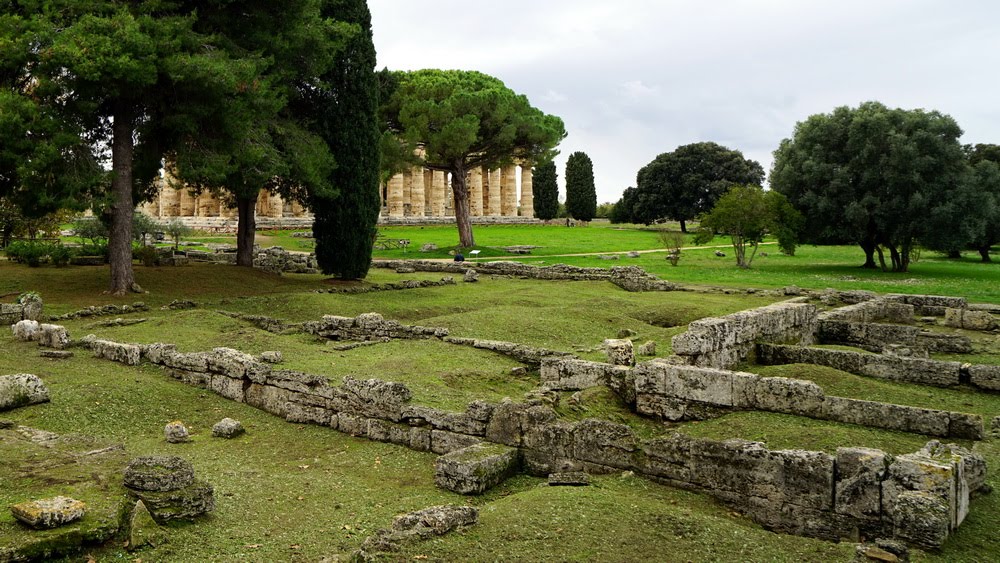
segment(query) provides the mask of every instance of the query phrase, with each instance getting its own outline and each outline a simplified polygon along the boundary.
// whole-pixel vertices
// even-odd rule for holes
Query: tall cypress
[[[569,215],[575,219],[586,222],[592,220],[596,214],[597,201],[592,162],[590,158],[586,153],[577,151],[571,154],[567,160],[565,177],[566,181],[566,208]]]
[[[346,279],[363,279],[369,270],[380,205],[379,188],[379,132],[377,123],[378,87],[375,71],[376,55],[371,33],[371,15],[365,0],[328,0],[323,5],[323,16],[359,26],[359,31],[350,37],[328,73],[321,77],[325,88],[311,95],[310,100],[317,117],[317,130],[328,144],[336,160],[336,167],[330,174],[330,184],[337,195],[315,193],[310,195],[310,205],[315,216],[313,228],[318,264],[324,273]]]
[[[557,176],[556,164],[552,161],[547,161],[536,166],[533,171],[533,204],[535,218],[545,220],[550,220],[556,217],[559,211]]]

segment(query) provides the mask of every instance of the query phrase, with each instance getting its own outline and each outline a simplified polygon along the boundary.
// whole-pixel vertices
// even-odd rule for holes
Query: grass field
[[[389,526],[395,514],[446,502],[481,506],[480,524],[464,532],[409,546],[387,560],[554,561],[847,561],[855,546],[771,533],[707,497],[662,486],[628,474],[601,477],[589,488],[558,488],[526,475],[514,478],[482,497],[461,497],[433,486],[433,455],[346,436],[330,429],[289,423],[255,409],[182,384],[150,366],[131,368],[91,358],[81,350],[68,362],[39,358],[34,346],[0,332],[0,373],[36,373],[50,385],[53,402],[2,413],[2,418],[49,431],[93,436],[103,443],[123,443],[129,455],[176,452],[192,461],[199,476],[216,485],[217,511],[194,524],[170,524],[170,544],[129,555],[119,540],[86,551],[95,561],[318,561],[348,554],[376,529]],[[268,315],[294,322],[375,311],[404,323],[447,327],[453,335],[514,341],[601,358],[596,346],[627,327],[638,341],[656,340],[658,356],[670,355],[669,339],[693,320],[764,305],[777,298],[744,293],[629,293],[605,282],[549,282],[482,277],[480,283],[362,294],[315,293],[341,283],[316,275],[275,275],[217,264],[135,269],[140,284],[150,292],[121,301],[102,294],[108,274],[104,267],[32,268],[0,260],[0,294],[40,291],[49,314],[62,314],[91,305],[145,301],[152,310],[125,316],[148,320],[126,327],[101,327],[104,317],[65,321],[74,339],[90,333],[120,341],[177,343],[184,352],[227,346],[251,353],[282,350],[286,367],[338,379],[346,375],[402,381],[413,389],[415,403],[458,410],[473,399],[519,398],[537,384],[537,373],[512,378],[514,362],[491,353],[433,342],[393,342],[338,352],[321,340],[301,334],[276,335],[215,311]],[[602,266],[637,264],[669,280],[695,286],[839,288],[961,295],[976,301],[1000,302],[1000,265],[925,256],[904,276],[859,270],[860,250],[846,247],[802,247],[794,258],[770,252],[746,272],[708,249],[686,250],[678,267],[671,267],[659,252],[612,261],[586,256],[553,258],[553,254],[610,253],[659,248],[655,232],[593,227],[476,227],[477,240],[488,245],[542,244],[524,261]],[[915,451],[927,437],[768,413],[742,412],[707,421],[666,426],[634,416],[610,393],[596,388],[580,394],[572,407],[567,393],[557,410],[566,421],[594,416],[626,423],[645,436],[678,430],[701,437],[758,439],[773,448],[834,449],[843,445],[878,447],[894,454]],[[959,389],[938,389],[869,379],[815,366],[747,367],[760,373],[813,380],[829,394],[996,416],[1000,412],[1000,396]],[[940,553],[913,552],[915,561],[986,561],[1000,559],[1000,494],[974,499],[970,517]],[[72,475],[108,472],[107,468],[79,465],[79,471],[30,480],[14,470],[37,452],[4,450],[0,471],[0,504],[67,490],[107,510],[106,492]],[[440,245],[445,258],[453,226],[391,230],[417,248],[426,241]],[[209,427],[226,415],[243,421],[249,434],[234,441],[212,440]],[[170,446],[162,441],[162,425],[179,418],[194,430],[192,443]],[[427,273],[403,275],[375,268],[364,283],[441,278]],[[1000,449],[992,439],[969,445],[986,457],[991,468],[1000,467]],[[17,540],[19,530],[6,511],[0,513],[0,545]],[[194,300],[198,308],[178,311],[160,308],[175,299]],[[306,241],[278,232],[273,242],[302,244]],[[994,470],[987,481],[995,488],[1000,484]],[[980,360],[1000,357],[989,349]],[[424,257],[412,248],[406,257]]]

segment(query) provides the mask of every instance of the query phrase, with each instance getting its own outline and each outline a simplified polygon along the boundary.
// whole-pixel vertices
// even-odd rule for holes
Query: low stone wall
[[[530,346],[513,342],[454,337],[443,337],[444,341],[452,344],[470,346],[476,348],[490,351],[510,357],[522,363],[538,366],[547,358],[563,358],[573,356],[569,353]]]
[[[742,362],[753,360],[756,342],[773,342],[803,344],[812,343],[816,327],[816,307],[810,304],[785,302],[735,313],[723,317],[702,319],[690,323],[687,331],[672,338],[673,351],[690,365],[723,369],[730,369]]]
[[[316,293],[347,294],[358,294],[383,291],[390,291],[456,285],[454,278],[447,276],[438,281],[426,280],[405,280],[397,282],[392,282],[380,284],[372,284],[352,286],[327,288],[315,290]]]
[[[978,388],[991,391],[1000,391],[1000,366],[963,364],[959,362],[882,355],[840,350],[796,346],[759,344],[757,360],[764,365],[778,365],[802,363],[826,366],[850,373],[884,379],[944,387],[954,386],[963,383],[968,383]]]
[[[914,320],[915,306],[884,298],[877,298],[860,302],[821,313],[819,317],[821,322],[825,320],[861,323],[867,323],[879,321],[886,321],[892,323],[912,323]]]
[[[329,315],[324,316],[322,320],[303,323],[303,331],[334,340],[362,341],[396,339],[431,338],[442,338],[448,335],[447,328],[435,327],[407,326],[393,320],[387,320],[377,313],[365,313],[353,318]]]
[[[478,473],[496,481],[523,459],[526,469],[538,475],[566,469],[605,473],[628,469],[671,485],[702,491],[742,511],[770,529],[831,539],[857,536],[860,532],[894,536],[928,547],[939,547],[964,517],[970,492],[982,486],[986,467],[981,457],[955,446],[938,455],[939,448],[897,459],[875,450],[866,450],[864,456],[800,451],[772,451],[757,443],[735,440],[720,442],[677,435],[641,441],[628,426],[593,418],[574,423],[560,422],[551,407],[506,401],[499,404],[472,402],[463,414],[410,404],[412,392],[401,383],[345,378],[341,386],[332,385],[325,377],[277,369],[248,355],[225,347],[199,353],[180,353],[170,344],[139,345],[140,358],[164,367],[175,378],[282,417],[291,422],[321,424],[346,433],[444,455],[485,442],[494,444],[452,455],[439,464],[441,480],[454,479],[455,486],[474,493],[479,488]],[[131,350],[130,345],[87,339],[83,344],[99,354],[129,363],[124,354],[108,353],[109,349]]]
[[[915,310],[915,314],[919,316],[944,316],[947,308],[966,308],[968,305],[966,298],[942,296],[924,295],[889,294],[885,298],[893,301],[913,306]]]
[[[281,247],[270,247],[265,249],[255,248],[253,255],[254,267],[266,271],[279,274],[284,273],[297,273],[314,274],[319,273],[318,265],[314,253],[300,253],[290,252]],[[187,251],[186,256],[193,261],[207,262],[230,265],[236,265],[236,251],[217,251],[213,252],[199,251]]]
[[[821,319],[818,324],[817,338],[820,343],[855,346],[876,351],[880,351],[890,345],[898,345],[916,348],[921,329],[915,326],[869,322],[861,322]]]
[[[392,269],[410,269],[414,271],[435,272],[445,272],[455,274],[463,274],[472,267],[480,275],[498,275],[532,279],[586,281],[609,281],[628,291],[670,291],[678,289],[676,285],[656,277],[637,266],[626,266],[609,268],[579,267],[560,264],[548,266],[538,266],[510,261],[472,262],[441,262],[421,260],[373,260],[372,267]]]
[[[837,397],[825,395],[821,387],[810,381],[776,377],[764,377],[748,373],[680,365],[656,360],[639,364],[634,370],[636,411],[640,414],[673,421],[704,418],[704,407],[769,411],[873,427],[943,437],[979,440],[983,438],[983,420],[977,415]]]

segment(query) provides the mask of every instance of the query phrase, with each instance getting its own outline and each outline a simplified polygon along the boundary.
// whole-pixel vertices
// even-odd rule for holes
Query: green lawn
[[[53,402],[3,413],[3,418],[55,432],[95,436],[103,443],[124,443],[129,454],[178,453],[192,460],[199,476],[216,485],[218,510],[197,524],[172,524],[170,545],[127,555],[119,540],[89,551],[96,561],[315,561],[351,552],[372,530],[389,526],[394,514],[442,503],[475,503],[482,508],[480,525],[465,532],[406,547],[390,560],[508,560],[821,561],[850,559],[854,546],[770,533],[707,497],[617,475],[598,478],[591,488],[549,488],[540,480],[520,475],[479,499],[450,494],[433,486],[433,456],[390,445],[354,439],[325,428],[297,425],[179,382],[150,366],[133,368],[94,359],[80,349],[71,361],[42,360],[32,344],[15,342],[8,332],[0,333],[0,373],[36,373],[51,386]],[[764,305],[777,299],[760,295],[686,292],[628,293],[609,283],[517,280],[482,276],[479,283],[359,294],[315,293],[345,284],[316,275],[277,276],[240,268],[207,264],[173,268],[135,268],[139,283],[151,293],[118,299],[104,295],[107,267],[30,268],[0,260],[0,294],[39,290],[51,315],[95,305],[143,300],[153,309],[127,316],[147,321],[126,327],[101,327],[102,317],[64,322],[75,339],[89,333],[121,341],[176,343],[187,352],[225,345],[251,353],[280,349],[287,360],[283,366],[339,379],[346,375],[402,381],[414,390],[414,402],[459,411],[472,399],[518,399],[537,384],[537,373],[511,377],[512,360],[488,352],[431,341],[399,341],[336,352],[326,341],[302,334],[275,335],[215,311],[265,315],[295,322],[374,311],[407,324],[448,327],[452,335],[515,341],[600,359],[599,344],[625,327],[637,333],[636,341],[656,340],[660,357],[670,354],[669,340],[693,320]],[[1000,303],[997,266],[925,256],[905,276],[859,271],[860,251],[845,247],[803,247],[795,258],[773,253],[745,272],[707,250],[686,251],[678,267],[670,267],[659,253],[614,262],[585,257],[528,259],[596,266],[639,264],[674,282],[725,287],[836,287],[951,294]],[[700,437],[758,439],[773,448],[832,450],[843,445],[879,447],[894,454],[915,451],[927,437],[769,413],[739,412],[708,421],[667,426],[634,416],[605,390],[563,395],[557,412],[568,421],[594,416],[627,423],[644,437],[678,429]],[[976,413],[989,417],[1000,414],[1000,395],[890,383],[811,366],[751,368],[763,374],[813,379],[830,394]],[[1000,559],[1000,495],[974,499],[969,519],[939,554],[914,553],[914,561],[979,561]],[[620,238],[607,246],[632,250],[648,232],[619,231],[595,225],[587,228],[531,227],[477,228],[477,238],[498,234],[497,244],[531,244],[523,239],[551,231],[551,248],[570,248],[573,236],[634,237],[626,249]],[[24,479],[18,471],[34,454],[20,450],[0,452],[0,505],[40,492],[56,494],[61,487]],[[244,421],[249,434],[232,442],[210,439],[210,425],[227,415]],[[179,418],[194,430],[194,442],[175,446],[162,442],[162,425]],[[441,279],[438,273],[399,274],[376,268],[362,284],[414,279]],[[993,468],[1000,467],[1000,447],[990,439],[974,445]],[[18,533],[9,513],[0,512],[0,543]],[[97,503],[110,490],[79,485],[78,494]],[[160,309],[175,299],[193,299],[199,307],[180,311]],[[593,249],[604,243],[592,240],[574,248]],[[988,483],[1000,487],[994,470]],[[976,357],[996,358],[991,349]],[[454,236],[442,226],[440,236]]]

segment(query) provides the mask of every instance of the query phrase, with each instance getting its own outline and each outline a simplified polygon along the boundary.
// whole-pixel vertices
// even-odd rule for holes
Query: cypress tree
[[[569,215],[575,219],[586,222],[592,220],[596,214],[597,200],[593,172],[593,165],[591,159],[586,153],[577,151],[571,154],[568,159],[566,166],[566,208]]]
[[[336,194],[316,193],[310,195],[310,206],[315,216],[313,228],[318,264],[324,273],[346,279],[363,279],[369,270],[380,205],[379,188],[379,132],[377,123],[378,87],[375,71],[376,55],[371,33],[371,15],[365,0],[330,0],[323,4],[323,16],[359,26],[359,32],[351,36],[329,72],[321,77],[326,89],[312,95],[310,101],[317,117],[317,130],[328,144],[337,164],[328,179]]]
[[[545,220],[550,220],[556,217],[559,211],[557,176],[556,164],[552,161],[547,161],[535,167],[533,171],[533,205],[535,218]]]

